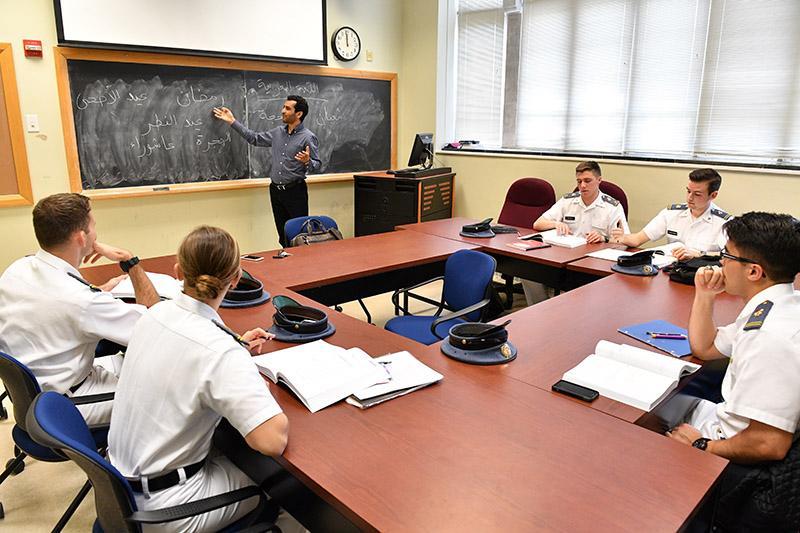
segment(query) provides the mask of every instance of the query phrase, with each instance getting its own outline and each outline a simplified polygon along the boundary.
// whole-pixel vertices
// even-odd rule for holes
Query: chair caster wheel
[[[2,503],[0,503],[0,519],[3,519],[5,515],[4,516],[4,511]]]
[[[20,462],[18,466],[12,471],[9,473],[12,475],[17,475],[22,472],[24,471],[25,466],[24,462]],[[8,468],[14,460],[15,459],[10,459],[6,464],[6,468]]]

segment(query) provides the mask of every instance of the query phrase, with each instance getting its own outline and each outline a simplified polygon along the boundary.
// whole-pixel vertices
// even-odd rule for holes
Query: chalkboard
[[[308,99],[310,111],[303,124],[318,136],[323,174],[380,170],[392,167],[393,141],[393,77],[381,79],[318,74],[327,69],[295,66],[294,69],[313,69],[313,73],[223,68],[77,59],[68,58],[66,62],[71,113],[80,171],[80,185],[83,190],[195,183],[269,177],[272,163],[270,148],[249,146],[230,126],[213,118],[212,107],[227,106],[241,122],[255,131],[264,131],[281,125],[281,107],[287,95],[298,94]]]

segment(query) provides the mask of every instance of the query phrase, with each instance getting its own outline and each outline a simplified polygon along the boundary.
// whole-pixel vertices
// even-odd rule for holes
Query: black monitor
[[[433,133],[417,133],[415,139],[408,164],[410,167],[419,165],[425,168],[429,168],[432,166],[433,158]]]

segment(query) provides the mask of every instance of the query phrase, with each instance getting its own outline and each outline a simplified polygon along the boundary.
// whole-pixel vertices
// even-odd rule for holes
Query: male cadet
[[[681,425],[667,434],[674,439],[739,463],[752,463],[783,459],[790,449],[800,416],[800,292],[794,290],[793,282],[800,268],[800,221],[788,215],[752,212],[726,222],[724,227],[728,237],[727,246],[721,251],[722,267],[708,267],[698,270],[695,279],[695,295],[689,322],[689,337],[693,355],[705,360],[729,357],[730,363],[722,383],[723,403],[717,404],[702,399]],[[713,318],[714,298],[723,291],[741,298],[746,303],[734,323],[716,328]]]
[[[634,234],[625,234],[620,228],[612,231],[612,242],[623,243],[630,247],[638,247],[648,241],[655,241],[666,236],[669,243],[680,243],[681,245],[673,250],[673,255],[680,260],[684,260],[721,250],[725,244],[725,238],[722,228],[724,223],[732,217],[713,203],[718,194],[722,181],[721,176],[712,168],[703,168],[692,171],[689,175],[689,181],[686,189],[687,204],[674,204],[664,209],[639,232]]]
[[[215,117],[227,123],[250,144],[257,146],[272,147],[272,168],[270,174],[270,200],[280,244],[284,248],[288,245],[284,232],[285,222],[293,218],[308,215],[308,192],[305,180],[307,173],[318,172],[321,166],[318,149],[318,140],[315,134],[303,126],[303,122],[308,114],[308,103],[302,96],[288,95],[283,105],[282,112],[282,121],[285,125],[276,127],[265,132],[254,132],[239,122],[227,107],[214,108],[213,112]]]
[[[592,160],[578,164],[576,170],[577,192],[566,194],[533,223],[533,229],[539,231],[554,229],[561,235],[572,234],[586,237],[588,243],[608,242],[612,229],[619,227],[628,233],[628,227],[623,208],[619,202],[611,196],[601,193],[599,187],[602,180],[600,165]]]
[[[93,364],[97,343],[104,338],[127,346],[134,325],[147,307],[159,301],[158,295],[136,257],[128,251],[97,242],[94,219],[88,197],[77,194],[65,193],[52,195],[39,201],[33,209],[34,232],[41,249],[34,255],[21,258],[8,267],[0,278],[0,349],[16,358],[29,367],[43,389],[80,396],[114,391],[118,375]],[[94,287],[83,279],[78,270],[82,260],[95,261],[101,257],[119,262],[122,269],[131,278],[138,304],[127,304],[115,298],[108,292],[126,276],[115,277],[100,287]],[[89,424],[109,423],[112,405],[111,401],[79,406]],[[116,358],[115,367],[121,363],[121,358]]]
[[[585,237],[588,243],[608,242],[613,228],[619,228],[626,233],[629,231],[624,211],[619,201],[608,195],[601,193],[599,188],[602,180],[600,165],[593,160],[578,164],[575,171],[578,191],[565,195],[533,223],[533,230],[543,231],[555,228],[560,235],[571,234]],[[528,305],[534,304],[547,298],[545,287],[539,283],[521,280]]]

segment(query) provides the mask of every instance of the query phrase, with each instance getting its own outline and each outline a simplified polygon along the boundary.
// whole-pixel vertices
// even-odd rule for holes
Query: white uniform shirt
[[[800,413],[800,291],[795,291],[791,283],[773,285],[754,296],[745,306],[733,324],[718,328],[714,344],[719,351],[731,359],[722,384],[722,395],[725,401],[717,405],[716,410],[719,427],[717,434],[709,430],[710,438],[729,438],[748,427],[751,419],[793,434],[797,430]],[[771,301],[773,305],[768,311],[760,306],[766,301]],[[754,323],[763,319],[763,325],[754,328]]]
[[[152,307],[137,324],[127,350],[124,367],[117,387],[109,437],[109,456],[112,463],[125,477],[157,476],[195,463],[209,456],[215,427],[224,416],[244,437],[263,422],[282,412],[251,359],[250,353],[211,321],[223,322],[210,306],[181,293],[175,300],[161,302]],[[183,503],[250,484],[245,476],[226,461],[227,468],[220,468],[222,457],[207,462],[206,466],[184,483],[153,493],[150,498],[136,494],[140,508],[148,509]],[[184,520],[170,525],[174,530],[215,529],[215,517],[206,517],[188,526]]]
[[[35,255],[18,259],[0,276],[0,348],[29,367],[44,390],[53,390],[63,393],[86,378],[92,370],[96,345],[104,338],[127,346],[135,324],[146,310],[144,306],[124,303],[107,292],[94,290],[67,274],[80,275],[79,271],[63,260],[41,249]]]
[[[562,222],[568,225],[572,234],[580,236],[584,236],[594,230],[604,236],[609,236],[611,231],[620,222],[625,233],[630,233],[622,205],[612,197],[602,193],[588,206],[584,204],[579,192],[566,194],[541,216],[554,222]]]
[[[725,246],[726,238],[722,226],[731,216],[719,208],[712,202],[701,216],[696,219],[692,216],[689,207],[685,204],[674,204],[664,209],[646,225],[643,231],[652,242],[666,236],[669,243],[680,242],[687,248],[700,252],[718,252]]]

